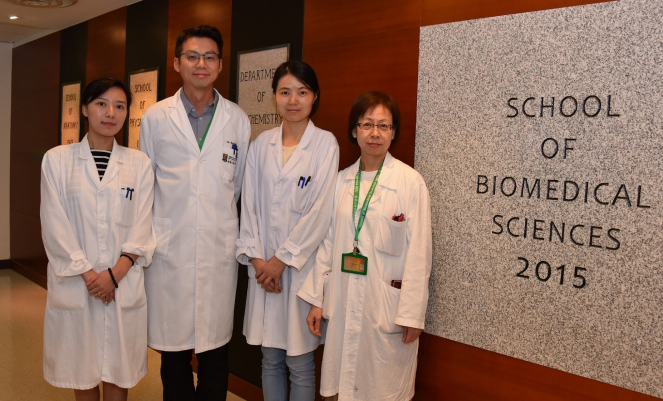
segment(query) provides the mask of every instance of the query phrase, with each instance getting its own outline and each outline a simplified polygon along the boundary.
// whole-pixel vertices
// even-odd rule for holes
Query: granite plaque
[[[81,85],[79,82],[62,85],[61,131],[60,145],[65,145],[79,142],[80,132],[80,105]]]
[[[442,337],[658,397],[663,397],[663,189],[661,177],[663,150],[663,1],[624,0],[612,2],[425,27],[421,28],[415,167],[422,173],[431,191],[434,241],[434,258],[426,332]]]
[[[258,135],[264,131],[280,125],[282,119],[276,108],[271,85],[273,76],[276,69],[281,63],[288,61],[289,53],[289,44],[238,53],[238,104],[248,115],[251,125],[251,140],[255,139]]]
[[[143,114],[146,109],[157,102],[158,84],[158,68],[151,70],[142,70],[130,74],[129,79],[129,85],[132,96],[132,101],[129,112],[128,121],[127,147],[135,149],[139,149],[140,132],[140,122]]]

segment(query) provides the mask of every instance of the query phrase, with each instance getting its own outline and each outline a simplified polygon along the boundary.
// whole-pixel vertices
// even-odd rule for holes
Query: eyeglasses
[[[213,52],[209,52],[201,55],[201,54],[195,51],[188,51],[181,54],[188,62],[196,64],[201,60],[201,56],[207,64],[212,64],[218,62],[220,58],[220,55]]]
[[[380,132],[384,133],[388,133],[393,129],[397,126],[396,125],[390,124],[375,124],[366,122],[362,123],[357,122],[359,123],[354,124],[361,130],[366,131],[372,131],[374,127],[377,127]]]

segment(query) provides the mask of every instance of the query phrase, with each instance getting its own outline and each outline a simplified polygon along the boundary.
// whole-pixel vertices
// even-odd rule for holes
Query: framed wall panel
[[[74,82],[61,85],[61,105],[60,128],[60,139],[59,144],[64,145],[79,142],[81,126],[80,98],[81,94],[81,82]]]
[[[129,73],[128,86],[132,96],[132,101],[127,118],[127,139],[125,142],[127,147],[135,149],[139,149],[140,132],[140,121],[142,116],[146,109],[157,102],[158,96],[159,69],[153,69],[141,70]]]

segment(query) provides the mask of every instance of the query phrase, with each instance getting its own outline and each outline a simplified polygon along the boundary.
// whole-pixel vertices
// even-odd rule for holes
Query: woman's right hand
[[[320,326],[321,328],[322,314],[322,308],[317,307],[312,304],[309,313],[306,320],[309,329],[312,334],[321,337]]]

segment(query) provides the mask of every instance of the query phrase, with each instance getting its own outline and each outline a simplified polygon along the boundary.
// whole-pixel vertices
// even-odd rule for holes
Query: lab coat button
[[[197,262],[197,266],[201,266],[202,264],[202,263],[199,259]]]
[[[198,233],[202,233],[203,231],[203,229],[199,227],[197,230]]]
[[[198,194],[198,198],[202,199],[203,198],[203,194]]]
[[[358,389],[355,385],[354,390],[356,393],[358,390]]]
[[[101,250],[104,251],[106,251],[107,248],[105,244],[101,246]]]

